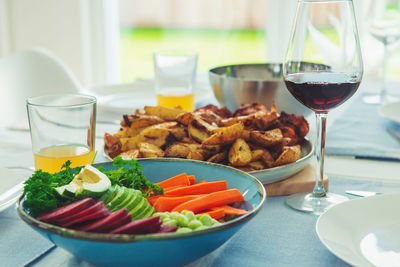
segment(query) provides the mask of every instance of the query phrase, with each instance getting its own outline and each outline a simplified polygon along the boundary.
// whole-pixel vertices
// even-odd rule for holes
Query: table
[[[339,259],[327,250],[318,239],[315,230],[316,216],[295,211],[285,206],[284,201],[285,197],[276,197],[268,199],[260,213],[246,225],[230,240],[217,250],[193,263],[188,266],[230,266],[234,265],[255,266],[263,266],[267,265],[278,266],[294,265],[299,266],[321,265],[326,266],[347,266],[347,264]],[[375,160],[357,159],[353,157],[328,157],[326,159],[326,172],[330,177],[331,184],[330,191],[343,194],[346,189],[361,190],[369,190],[385,192],[400,192],[400,166],[399,162]],[[5,129],[0,129],[0,166],[33,166],[33,158],[31,152],[29,132],[25,131],[12,131]],[[32,258],[29,265],[36,266],[92,266],[76,258],[60,248],[52,248],[41,255]],[[99,124],[97,130],[96,149],[101,152],[103,132],[107,130],[111,132],[110,125]],[[12,208],[0,215],[0,230],[3,223],[16,216]],[[351,102],[328,117],[330,124],[346,110]],[[4,255],[0,254],[0,262],[8,263],[6,256],[16,260],[20,255]],[[102,161],[99,157],[96,161]]]

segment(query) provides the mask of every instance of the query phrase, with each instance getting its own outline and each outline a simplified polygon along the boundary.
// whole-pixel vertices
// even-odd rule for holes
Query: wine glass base
[[[300,193],[291,195],[286,198],[286,204],[293,209],[305,212],[319,215],[323,213],[328,209],[333,206],[348,200],[348,198],[344,196],[336,194],[331,193],[327,193],[325,197],[317,197],[310,193]]]

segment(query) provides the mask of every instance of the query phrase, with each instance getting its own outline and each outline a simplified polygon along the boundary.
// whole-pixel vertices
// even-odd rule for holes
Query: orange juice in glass
[[[168,51],[156,51],[153,55],[155,75],[155,90],[157,97],[157,101],[158,105],[175,108],[176,107],[180,107],[186,111],[193,111],[195,107],[194,96],[194,89],[196,81],[197,59],[197,54],[193,52],[174,50],[170,50]]]
[[[94,156],[96,109],[96,98],[91,96],[70,94],[63,94],[59,95],[47,95],[29,98],[27,101],[27,105],[33,153],[36,171],[40,169],[47,172],[54,173],[60,171],[62,166],[67,160],[71,160],[71,167],[82,166],[91,162]]]

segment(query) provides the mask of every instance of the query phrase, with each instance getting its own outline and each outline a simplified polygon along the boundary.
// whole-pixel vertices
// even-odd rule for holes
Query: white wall
[[[0,57],[10,53],[27,49],[33,47],[41,47],[50,51],[60,58],[72,71],[85,87],[97,86],[109,83],[116,83],[120,81],[119,64],[120,66],[119,40],[118,1],[110,0],[0,0]]]
[[[26,49],[33,47],[42,47],[52,52],[58,56],[69,66],[80,81],[84,81],[84,72],[82,58],[82,39],[80,9],[80,0],[4,0],[8,9],[8,35],[9,53]]]

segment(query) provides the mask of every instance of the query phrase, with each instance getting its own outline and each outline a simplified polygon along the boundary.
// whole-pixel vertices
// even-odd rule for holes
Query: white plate
[[[316,224],[316,231],[321,241],[333,254],[352,265],[359,266],[400,266],[400,215],[399,210],[400,194],[386,194],[352,200],[339,204],[331,208],[320,216]]]
[[[0,212],[6,209],[15,203],[22,193],[23,189],[23,182],[31,175],[33,171],[29,168],[21,167],[12,167],[8,168],[0,168]]]
[[[98,103],[98,107],[100,111],[105,111],[123,113],[132,113],[134,109],[141,108],[146,105],[156,105],[156,97],[154,87],[154,81],[149,79],[145,80],[136,80],[135,82],[126,84],[111,85],[84,90],[83,92],[96,96]],[[213,93],[208,84],[199,83],[195,90],[195,101],[196,103],[204,101],[213,97]]]
[[[395,102],[391,103],[385,104],[380,107],[380,114],[385,117],[395,122],[400,124],[400,102]]]

